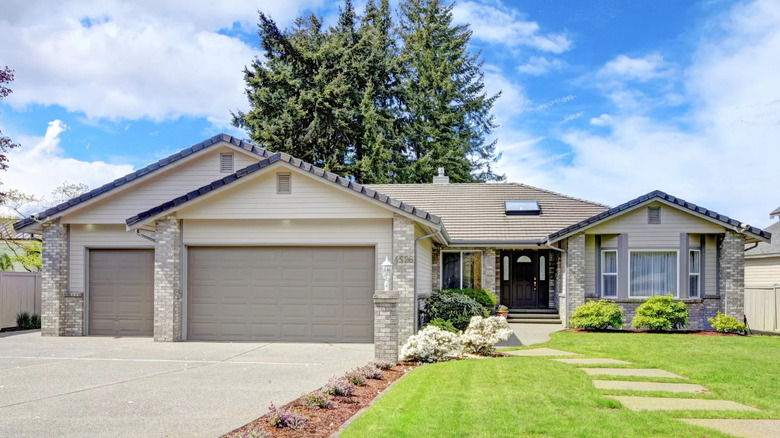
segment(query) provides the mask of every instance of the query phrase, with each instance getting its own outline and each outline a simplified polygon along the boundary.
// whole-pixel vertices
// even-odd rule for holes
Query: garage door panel
[[[89,302],[88,333],[92,335],[131,336],[151,336],[153,332],[153,286],[154,254],[152,250],[117,249],[113,250],[91,249],[89,253]]]
[[[189,247],[188,252],[188,339],[221,340],[363,342],[370,342],[373,338],[373,306],[374,252],[371,248],[312,247],[249,247],[233,248]],[[208,270],[216,273],[206,276],[200,266],[209,266]],[[352,326],[348,331],[342,328],[346,321]],[[344,315],[344,308],[349,306],[348,315]],[[346,260],[355,261],[349,265]]]

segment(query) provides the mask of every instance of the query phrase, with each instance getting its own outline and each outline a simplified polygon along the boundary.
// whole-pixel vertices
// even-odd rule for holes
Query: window
[[[478,251],[463,251],[461,252],[442,252],[442,289],[481,288],[481,282],[482,270],[481,259],[482,253]]]
[[[504,201],[505,207],[505,215],[538,215],[541,213],[541,209],[537,201]]]
[[[291,173],[277,173],[277,194],[291,194]]]
[[[503,259],[503,265],[502,272],[503,280],[505,281],[509,281],[509,274],[510,276],[509,269],[510,269],[509,264],[509,256],[504,256]]]
[[[648,210],[648,224],[660,224],[661,222],[661,208],[659,207],[648,207],[647,212]]]
[[[677,297],[678,260],[676,251],[669,251],[659,250],[657,251],[631,251],[629,264],[630,278],[630,295],[634,297],[647,297],[655,295],[665,295],[670,293]]]
[[[689,293],[690,297],[700,297],[700,275],[701,271],[700,250],[690,250],[689,255]]]
[[[220,173],[234,173],[234,153],[220,153]]]
[[[605,297],[617,297],[617,250],[605,250],[601,252],[601,294]]]
[[[541,281],[545,281],[546,277],[546,262],[545,264],[546,259],[545,256],[540,256],[539,259],[539,271],[540,269],[539,276],[539,280]]]

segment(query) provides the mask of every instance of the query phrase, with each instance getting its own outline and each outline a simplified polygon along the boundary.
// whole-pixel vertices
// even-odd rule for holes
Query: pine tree
[[[453,5],[445,6],[438,0],[406,0],[401,3],[401,35],[404,43],[401,58],[405,71],[402,94],[405,106],[407,122],[405,126],[407,147],[412,157],[411,182],[430,182],[438,167],[444,167],[451,180],[457,182],[490,181],[505,179],[493,172],[491,166],[499,157],[495,151],[496,141],[486,143],[486,138],[496,126],[491,110],[500,93],[490,96],[485,93],[480,53],[471,54],[468,45],[472,34],[467,25],[453,25],[452,11]]]

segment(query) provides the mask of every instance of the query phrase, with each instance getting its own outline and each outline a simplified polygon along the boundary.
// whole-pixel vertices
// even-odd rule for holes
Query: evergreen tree
[[[495,151],[496,140],[487,144],[485,138],[496,126],[491,110],[500,93],[489,97],[485,92],[479,53],[470,54],[468,44],[472,34],[467,25],[452,25],[452,5],[445,6],[438,0],[404,0],[401,4],[401,32],[403,47],[401,59],[406,71],[402,94],[407,114],[406,133],[407,147],[412,159],[412,171],[409,179],[414,182],[430,182],[438,167],[444,167],[453,182],[493,181],[505,179],[493,172],[491,166],[499,157]]]

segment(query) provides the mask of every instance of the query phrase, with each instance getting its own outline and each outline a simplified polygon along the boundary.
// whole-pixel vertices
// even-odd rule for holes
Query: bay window
[[[447,251],[441,253],[442,268],[441,285],[442,289],[450,289],[481,288],[482,266],[481,251],[459,251],[455,252]]]
[[[657,250],[649,251],[630,251],[629,270],[630,297],[647,297],[655,295],[665,295],[670,293],[676,298],[677,294],[678,262],[677,251],[671,250]]]

